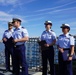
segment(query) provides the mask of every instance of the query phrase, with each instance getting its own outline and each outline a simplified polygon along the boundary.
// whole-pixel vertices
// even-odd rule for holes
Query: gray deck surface
[[[0,67],[0,75],[14,75],[10,72],[5,72],[5,68],[4,67]],[[30,75],[42,75],[42,73],[40,72],[34,72],[30,71],[29,74]],[[48,75],[49,75],[49,74],[48,73]]]

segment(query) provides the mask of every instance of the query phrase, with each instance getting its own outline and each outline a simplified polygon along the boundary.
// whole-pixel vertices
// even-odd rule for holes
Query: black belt
[[[25,45],[23,44],[19,45],[14,45],[14,47],[19,47]]]
[[[63,50],[70,50],[70,48],[63,48]]]

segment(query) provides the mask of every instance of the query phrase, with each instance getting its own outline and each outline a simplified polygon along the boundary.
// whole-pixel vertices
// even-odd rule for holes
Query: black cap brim
[[[8,22],[8,26],[13,26],[13,23],[12,22]]]
[[[71,28],[67,26],[66,26],[62,26],[59,28]]]
[[[14,23],[14,22],[15,21],[11,22]]]
[[[47,24],[52,25],[52,23],[51,23],[44,23],[44,25],[49,25]]]
[[[13,24],[9,24],[8,26],[13,26]]]
[[[70,27],[66,26],[65,27],[61,26],[60,28],[68,28],[70,31]]]
[[[15,21],[22,22],[20,19],[15,18],[14,17],[12,23],[17,22]]]

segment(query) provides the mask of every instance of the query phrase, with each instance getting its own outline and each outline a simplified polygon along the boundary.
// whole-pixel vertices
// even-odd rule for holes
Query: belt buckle
[[[16,47],[16,46],[17,45],[13,46]]]
[[[66,55],[69,56],[69,54]]]

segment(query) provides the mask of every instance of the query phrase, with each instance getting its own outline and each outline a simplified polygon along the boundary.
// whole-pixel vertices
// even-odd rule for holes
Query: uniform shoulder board
[[[5,30],[5,32],[8,32],[8,30]]]
[[[55,32],[53,30],[50,31]]]
[[[43,33],[47,32],[45,31],[47,30],[43,31]]]
[[[73,35],[69,34],[69,36],[74,37]]]
[[[43,31],[42,34],[43,34],[47,31]]]
[[[21,28],[26,29],[24,27]]]
[[[15,28],[14,31],[16,30]]]
[[[58,36],[63,36],[63,34],[62,34]]]
[[[69,36],[74,36],[70,34],[69,34]]]

